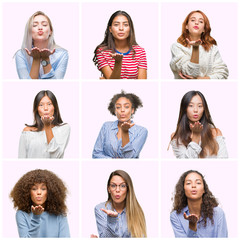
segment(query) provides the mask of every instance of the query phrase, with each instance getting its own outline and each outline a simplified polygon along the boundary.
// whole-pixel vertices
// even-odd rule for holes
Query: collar
[[[114,49],[116,53],[118,53],[124,55],[124,56],[129,54],[131,52],[131,48],[125,53],[119,52],[118,50]]]

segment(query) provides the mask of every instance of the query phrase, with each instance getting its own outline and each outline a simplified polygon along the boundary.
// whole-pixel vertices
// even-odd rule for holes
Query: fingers
[[[110,210],[107,210],[102,208],[99,210],[101,210],[107,214],[108,216],[113,217],[117,217],[118,215],[118,213],[114,211]]]
[[[26,47],[25,50],[30,57],[31,55],[31,53]]]
[[[98,238],[98,236],[93,234],[92,235],[91,233],[90,238]]]
[[[105,209],[101,208],[100,210],[107,214],[108,214],[108,211]]]

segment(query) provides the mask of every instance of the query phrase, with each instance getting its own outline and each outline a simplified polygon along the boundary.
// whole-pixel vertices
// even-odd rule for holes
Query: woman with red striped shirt
[[[130,16],[126,12],[122,11],[118,11],[113,14],[109,20],[105,34],[104,40],[101,44],[97,46],[94,52],[94,56],[93,61],[98,67],[102,74],[101,79],[147,79],[147,63],[145,50],[136,43],[134,30],[133,23]]]

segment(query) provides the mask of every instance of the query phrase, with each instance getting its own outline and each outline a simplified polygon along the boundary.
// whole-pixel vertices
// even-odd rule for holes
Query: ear
[[[108,193],[111,193],[109,186],[108,188]]]
[[[187,24],[185,28],[188,30],[188,26]]]
[[[112,34],[112,30],[110,25],[109,28],[109,30]]]
[[[135,110],[136,109],[132,108],[131,113],[132,114],[134,114]]]

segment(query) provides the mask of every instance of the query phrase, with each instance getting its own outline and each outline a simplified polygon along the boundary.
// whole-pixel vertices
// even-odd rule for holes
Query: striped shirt
[[[133,57],[133,50],[132,50],[127,54],[123,56],[122,62],[121,75],[121,79],[137,79],[138,77],[138,69],[140,68],[148,70],[147,69],[147,62],[145,49],[137,45],[134,45],[133,48],[135,50],[135,54]],[[98,49],[96,55],[97,59],[98,69],[100,70],[104,67],[109,66],[113,70],[115,63],[115,59],[114,59],[108,54],[111,53],[111,50],[101,51],[101,49]]]

